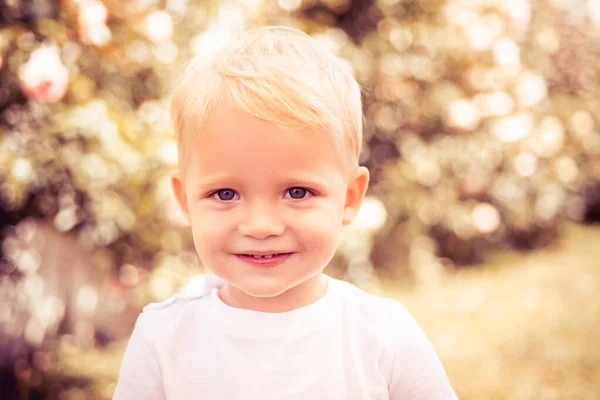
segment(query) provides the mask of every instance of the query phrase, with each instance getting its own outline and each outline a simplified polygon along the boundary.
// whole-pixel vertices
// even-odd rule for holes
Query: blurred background
[[[3,0],[0,9],[0,399],[109,399],[113,393],[124,348],[142,305],[167,298],[205,271],[194,253],[190,235],[170,193],[169,176],[177,161],[177,152],[168,115],[170,84],[191,56],[210,54],[243,29],[264,24],[293,25],[316,37],[351,64],[364,90],[366,125],[362,163],[370,168],[374,180],[358,219],[345,231],[337,254],[326,272],[375,293],[402,300],[433,341],[460,399],[600,399],[600,164],[600,0]]]

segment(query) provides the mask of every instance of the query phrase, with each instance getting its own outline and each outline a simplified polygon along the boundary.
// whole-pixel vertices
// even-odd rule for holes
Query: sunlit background
[[[419,321],[434,344],[460,399],[600,399],[600,232],[600,90],[600,0],[61,0],[4,0],[0,12],[0,399],[110,399],[126,343],[142,305],[164,299],[194,281],[194,276],[206,272],[195,255],[188,230],[170,192],[169,175],[178,157],[168,113],[170,86],[182,67],[192,56],[209,54],[242,30],[265,23],[296,26],[319,39],[351,64],[364,91],[366,128],[362,163],[370,168],[374,180],[358,219],[346,230],[328,273],[375,293],[401,300]]]

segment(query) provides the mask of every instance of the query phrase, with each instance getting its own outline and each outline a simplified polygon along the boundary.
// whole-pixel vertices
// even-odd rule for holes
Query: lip
[[[251,252],[247,253],[234,254],[237,258],[250,265],[257,268],[272,268],[276,267],[280,265],[288,259],[288,258],[295,253],[267,252]],[[269,258],[255,258],[247,254],[260,255],[279,254]]]

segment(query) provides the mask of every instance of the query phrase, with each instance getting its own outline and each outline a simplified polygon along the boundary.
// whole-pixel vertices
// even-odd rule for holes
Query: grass
[[[597,344],[600,332],[600,228],[570,225],[565,227],[561,239],[550,248],[527,254],[520,253],[502,254],[486,265],[461,271],[443,280],[439,286],[406,291],[395,290],[394,283],[383,284],[387,295],[403,302],[422,326],[434,344],[459,397],[464,400],[479,399],[594,400],[600,398],[600,348]]]

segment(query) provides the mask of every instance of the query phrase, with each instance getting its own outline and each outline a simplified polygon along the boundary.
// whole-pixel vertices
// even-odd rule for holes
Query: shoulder
[[[359,314],[364,322],[380,326],[399,326],[408,324],[414,322],[409,312],[403,304],[397,300],[369,293],[354,285],[348,282],[330,278],[332,284],[335,288],[335,292],[342,302],[347,312]]]
[[[347,282],[341,281],[332,281],[336,294],[342,305],[341,309],[343,314],[342,319],[345,329],[345,334],[358,337],[364,348],[369,348],[369,354],[364,357],[377,356],[380,370],[389,382],[393,374],[395,360],[405,352],[406,348],[417,347],[421,346],[423,336],[417,323],[403,304],[397,300],[369,293]]]
[[[148,312],[159,311],[167,309],[171,310],[180,308],[184,305],[192,301],[200,299],[209,295],[212,290],[220,287],[224,284],[224,281],[218,277],[205,275],[199,275],[190,281],[187,286],[174,295],[160,302],[156,302],[150,303],[144,307],[143,311]]]
[[[347,282],[337,280],[333,282],[336,288],[336,292],[341,301],[345,318],[356,331],[371,338],[382,344],[387,349],[394,348],[401,352],[403,348],[424,344],[427,340],[425,334],[416,320],[411,313],[399,300],[369,293]]]
[[[206,275],[200,275],[195,277],[182,289],[179,292],[163,301],[159,302],[150,303],[144,307],[144,311],[157,310],[163,309],[175,304],[179,304],[204,297],[210,293],[212,289],[220,287],[224,284],[224,281],[218,277]]]
[[[162,301],[150,303],[144,307],[142,312],[139,317],[137,324],[145,326],[141,329],[151,332],[153,336],[172,333],[178,329],[182,324],[190,321],[197,313],[198,309],[202,307],[202,303],[209,297],[211,291],[221,286],[223,283],[222,279],[212,276],[202,275],[193,279],[187,286],[177,293]]]

